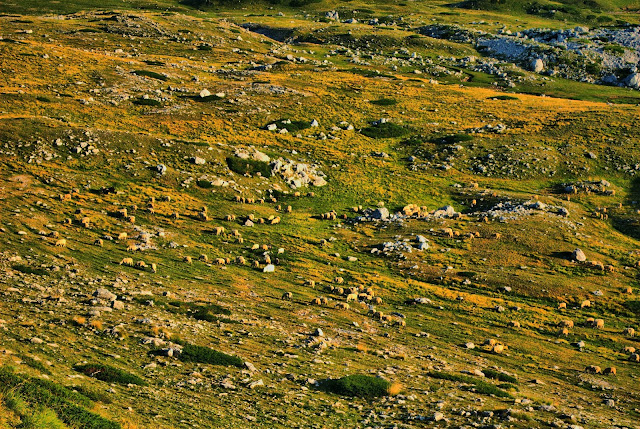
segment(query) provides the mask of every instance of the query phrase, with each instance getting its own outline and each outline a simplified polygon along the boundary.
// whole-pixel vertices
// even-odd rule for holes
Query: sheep
[[[375,296],[375,293],[373,289],[374,288],[368,287],[365,290],[365,291],[368,295]]]
[[[270,264],[272,263],[271,259],[269,255],[265,255],[265,262],[266,264]]]
[[[402,319],[398,320],[397,319],[394,323],[394,326],[402,327],[406,327],[406,321]]]
[[[448,238],[453,238],[454,236],[453,230],[450,228],[442,228],[440,231],[442,235]]]
[[[629,286],[628,288],[627,286],[624,292],[624,293],[631,294],[633,293],[633,291],[632,287]]]
[[[492,347],[491,352],[498,354],[500,354],[504,351],[505,347],[503,344],[497,343],[499,344],[496,344]]]
[[[239,237],[238,236],[237,241],[239,244],[243,244],[244,243],[244,239],[241,237]]]
[[[260,262],[257,260],[256,259],[253,263],[253,265],[255,268],[259,268],[260,266]]]
[[[288,205],[286,209],[286,213],[291,213],[292,211],[292,206],[290,205]]]
[[[338,287],[334,289],[334,292],[338,295],[343,295],[344,293],[344,289],[342,287]]]
[[[273,225],[280,223],[280,217],[276,217],[274,218],[270,221],[270,224]]]
[[[136,217],[133,215],[131,215],[126,217],[126,221],[132,224],[135,224]]]
[[[304,283],[307,285],[313,288],[316,284],[314,280],[308,280]]]
[[[132,258],[125,258],[121,260],[120,265],[134,266],[134,262]]]
[[[640,354],[636,353],[632,353],[629,358],[630,361],[636,362],[640,362]]]
[[[391,315],[389,315],[383,314],[381,320],[382,321],[386,322],[390,322],[392,319]]]
[[[257,250],[261,247],[257,244],[253,244],[251,248],[251,250]]]
[[[91,218],[87,217],[83,217],[81,220],[81,225],[86,228],[89,228],[91,223]]]
[[[559,326],[569,328],[573,328],[574,326],[574,322],[571,320],[564,320],[559,323]]]
[[[636,351],[635,347],[631,346],[626,346],[624,349],[625,352],[630,353],[635,353]]]
[[[205,222],[209,220],[209,216],[208,215],[206,212],[203,211],[198,213],[198,219]]]
[[[132,244],[128,246],[127,249],[128,252],[135,252],[137,250],[137,246],[134,244]]]
[[[375,319],[382,320],[384,316],[384,314],[382,312],[378,311],[374,311],[373,314],[373,318]]]
[[[328,302],[328,298],[324,297],[321,297],[321,301],[322,305],[328,305],[329,301]]]
[[[209,262],[209,259],[207,255],[205,254],[201,254],[199,258],[199,260],[206,262],[204,263]]]
[[[72,197],[72,195],[70,194],[60,194],[59,197],[60,200],[63,201],[70,201]]]
[[[216,264],[221,265],[225,265],[226,263],[226,259],[224,258],[216,258]]]
[[[382,304],[383,302],[382,298],[380,297],[373,297],[373,302],[378,305]]]
[[[343,284],[344,282],[344,278],[340,277],[335,277],[334,279],[334,283],[339,284]]]
[[[588,372],[596,374],[601,374],[602,372],[601,368],[599,366],[595,365],[590,365],[585,368],[585,372]]]
[[[502,235],[501,233],[494,233],[493,236],[494,239],[501,239]]]
[[[236,258],[236,262],[241,265],[245,265],[246,263],[246,261],[244,257],[243,256],[239,256]]]
[[[59,236],[59,232],[57,231],[51,231],[49,234],[50,237],[54,238],[58,238]]]
[[[354,293],[351,293],[347,295],[346,300],[347,302],[351,302],[359,300],[358,299],[358,295]]]
[[[151,263],[150,267],[152,272],[155,273],[157,273],[157,265],[155,263]]]
[[[335,308],[343,310],[348,310],[350,309],[350,305],[348,303],[340,302],[336,304]]]
[[[260,248],[261,250],[265,251],[269,250],[270,246],[266,244],[262,244]]]
[[[94,245],[101,247],[103,247],[104,243],[103,240],[98,238],[94,241]]]
[[[287,291],[289,292],[284,292],[281,298],[283,300],[292,300],[292,292]]]
[[[228,215],[225,218],[226,221],[235,221],[236,219],[236,215],[232,214]]]
[[[516,328],[520,328],[521,326],[521,324],[517,321],[510,321],[509,324],[510,327]]]
[[[237,238],[241,237],[241,234],[238,229],[233,229],[231,232],[231,234],[232,236]]]
[[[221,226],[217,226],[219,227],[215,227],[213,230],[217,237],[221,235],[225,232],[225,228]]]
[[[128,238],[128,234],[125,232],[123,232],[118,234],[118,240],[126,240]]]
[[[569,329],[566,327],[562,327],[558,332],[558,336],[565,336],[565,337],[569,335]]]
[[[55,242],[55,246],[58,247],[66,247],[67,245],[67,240],[65,238],[61,238],[63,239],[60,239]]]
[[[604,269],[605,272],[611,273],[615,272],[615,267],[613,265],[607,264],[609,265],[604,265],[603,269]]]
[[[603,370],[603,374],[608,375],[617,375],[617,369],[614,367],[608,367]]]
[[[248,216],[248,220],[254,221],[255,219],[255,218],[254,214],[249,214]]]
[[[560,304],[559,302],[557,309],[558,307],[558,310],[562,309],[566,309],[567,308],[567,304],[565,302],[561,302]]]
[[[180,216],[178,212],[174,212],[171,214],[171,218],[175,220],[177,220],[181,217]]]
[[[604,320],[602,319],[595,319],[593,323],[593,327],[597,329],[603,329],[604,327]]]
[[[192,264],[192,258],[189,256],[185,256],[183,259],[183,261],[189,264]]]
[[[322,304],[322,302],[320,298],[315,298],[311,300],[311,305],[316,305],[321,306]]]
[[[126,218],[128,215],[127,209],[125,208],[121,209],[118,209],[116,213],[117,217],[122,218]]]
[[[580,308],[587,308],[591,307],[591,301],[589,300],[583,300],[580,305]]]
[[[347,290],[348,294],[358,294],[359,292],[358,288],[356,287],[351,287]]]
[[[141,269],[143,269],[147,267],[146,263],[143,261],[138,261],[135,263],[135,267]]]

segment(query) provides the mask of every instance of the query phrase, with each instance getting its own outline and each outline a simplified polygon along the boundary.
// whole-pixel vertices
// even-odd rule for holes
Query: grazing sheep
[[[226,221],[232,221],[236,220],[236,215],[232,214],[228,215],[225,218]]]
[[[348,302],[354,302],[358,300],[358,295],[354,293],[351,293],[347,295],[346,300]]]
[[[70,201],[72,197],[72,195],[71,194],[60,194],[59,197],[61,201]]]
[[[57,231],[51,231],[49,234],[50,237],[54,238],[58,238],[59,236],[59,232]]]
[[[132,244],[128,246],[127,249],[128,252],[135,252],[137,250],[137,246],[134,244]]]
[[[603,269],[604,269],[605,272],[611,273],[615,272],[615,267],[613,265],[607,264],[609,265],[604,265]]]
[[[248,220],[253,221],[255,220],[255,218],[254,214],[249,214],[248,216]]]
[[[596,329],[603,329],[604,327],[604,320],[602,319],[595,319],[593,325]]]
[[[122,218],[126,218],[128,214],[126,207],[122,209],[118,209],[116,213],[117,217]]]
[[[374,311],[373,314],[373,318],[378,320],[382,320],[384,316],[384,314],[382,312],[378,311]]]
[[[350,305],[348,303],[340,302],[336,304],[335,308],[343,310],[348,310],[350,309]]]
[[[344,283],[344,279],[341,277],[335,277],[334,279],[334,283],[338,284],[342,284]]]
[[[397,319],[394,323],[394,326],[405,327],[406,327],[406,321],[402,319],[398,320]]]
[[[502,236],[501,233],[494,233],[493,236],[494,239],[501,239]]]
[[[271,259],[269,255],[265,255],[265,262],[266,264],[270,264],[272,263]]]
[[[454,236],[453,230],[450,228],[442,228],[440,231],[442,235],[448,238],[453,238]]]
[[[251,248],[251,250],[257,250],[261,247],[257,244],[253,244]]]
[[[343,295],[344,293],[344,289],[342,287],[338,287],[333,290],[333,292],[334,292],[338,295]]]
[[[219,236],[223,234],[225,230],[225,228],[221,226],[217,226],[219,227],[215,227],[213,230],[216,235]]]
[[[265,251],[269,250],[270,246],[266,244],[262,244],[260,248],[261,250]]]
[[[565,337],[569,335],[569,329],[566,327],[562,327],[558,332],[558,336],[565,336]]]
[[[628,288],[627,286],[624,292],[624,293],[631,294],[633,293],[633,291],[632,287],[629,286]]]
[[[587,308],[591,307],[591,301],[589,300],[585,300],[581,302],[580,307],[583,308]]]
[[[567,304],[563,302],[559,303],[559,304],[557,308],[560,309],[565,309],[567,308]]]
[[[147,267],[146,263],[143,261],[137,261],[135,265],[136,268],[143,269]]]
[[[244,257],[242,256],[238,256],[236,259],[236,261],[238,264],[245,265],[246,263],[246,261]]]
[[[232,236],[237,238],[241,237],[241,234],[238,229],[233,229],[231,232],[231,234]]]
[[[614,367],[608,367],[603,370],[603,374],[610,375],[617,375],[617,369]]]
[[[224,258],[216,258],[216,264],[221,265],[225,265],[226,263],[226,259]]]
[[[640,362],[640,354],[636,353],[632,353],[629,358],[630,361],[636,362]]]
[[[292,292],[287,291],[289,292],[284,292],[281,298],[283,300],[292,300]]]
[[[255,268],[259,268],[260,266],[260,262],[257,260],[256,259],[253,263],[253,265]]]
[[[290,205],[288,205],[286,209],[286,213],[291,213],[292,211],[292,206]]]
[[[383,301],[381,297],[373,297],[373,301],[375,305],[376,304],[379,305],[383,303]]]
[[[322,306],[322,302],[320,298],[315,298],[311,300],[311,304],[314,305]]]
[[[207,213],[203,211],[198,213],[198,219],[202,221],[208,221],[209,219],[209,217]]]
[[[521,327],[521,324],[517,321],[510,321],[509,324],[510,327],[519,328]]]
[[[486,341],[485,339],[484,345],[493,346],[497,344],[497,341],[494,339],[487,339]]]
[[[126,217],[126,221],[128,221],[130,223],[135,224],[136,217],[133,215],[131,215]]]
[[[626,346],[624,349],[625,352],[630,353],[635,353],[636,351],[635,347],[631,346]]]
[[[189,256],[185,256],[183,259],[183,261],[189,264],[192,264],[192,258]]]
[[[573,328],[574,326],[574,322],[571,320],[564,320],[559,323],[559,326],[569,328]]]
[[[598,366],[594,365],[590,365],[585,368],[585,372],[587,372],[597,374],[601,374],[602,372],[601,368]]]
[[[81,220],[81,225],[86,228],[89,228],[91,223],[91,218],[87,217],[83,217]]]
[[[270,221],[270,224],[273,225],[280,223],[280,217],[276,217],[274,218]]]
[[[368,295],[375,296],[375,293],[372,287],[368,287],[365,289],[364,290]]]
[[[94,245],[101,247],[103,247],[104,243],[103,240],[98,238],[94,241]]]
[[[239,244],[243,244],[244,243],[244,239],[241,237],[239,237],[238,236],[237,241]]]
[[[499,344],[496,344],[492,347],[491,352],[498,354],[500,354],[504,351],[505,347],[503,344],[497,343]]]
[[[63,238],[61,239],[60,239],[55,242],[55,246],[58,247],[66,247],[67,243],[67,240]]]
[[[321,301],[322,305],[328,305],[329,301],[328,298],[324,297],[321,297]]]
[[[119,233],[118,238],[118,240],[126,240],[128,238],[128,234],[125,232],[121,232],[123,233]]]
[[[157,265],[155,263],[151,263],[150,267],[152,272],[155,273],[157,273]]]
[[[630,327],[628,327],[624,329],[624,334],[630,337],[634,337],[635,335],[635,329]]]
[[[174,212],[171,214],[171,218],[175,220],[177,220],[181,217],[180,216],[178,212]]]
[[[134,262],[132,258],[125,258],[121,260],[120,265],[134,266]]]
[[[201,254],[199,258],[199,260],[206,262],[204,263],[209,262],[209,259],[207,255],[203,254]]]
[[[312,287],[315,287],[316,284],[314,280],[308,280],[305,282],[308,286]]]

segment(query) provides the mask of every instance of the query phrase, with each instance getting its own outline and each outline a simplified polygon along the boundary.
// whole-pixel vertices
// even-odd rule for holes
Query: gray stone
[[[117,295],[104,288],[98,288],[95,292],[94,290],[93,296],[99,299],[110,301],[114,301],[117,297]]]
[[[379,220],[385,220],[389,218],[389,211],[386,207],[382,207],[373,211],[370,215],[372,219]]]
[[[539,58],[531,61],[530,65],[530,69],[535,73],[539,73],[543,71],[545,67],[544,63],[541,58],[540,60]]]
[[[203,158],[196,156],[190,158],[190,162],[197,165],[204,165],[206,162],[207,161]]]
[[[586,256],[582,250],[578,248],[576,248],[572,253],[572,255],[571,259],[578,262],[582,262],[586,261]]]

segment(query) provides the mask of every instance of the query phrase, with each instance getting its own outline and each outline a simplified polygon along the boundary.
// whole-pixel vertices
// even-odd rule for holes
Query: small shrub
[[[305,129],[309,128],[311,123],[310,121],[294,120],[290,120],[282,119],[274,122],[279,129],[285,128],[291,133],[297,132]]]
[[[133,103],[137,105],[146,106],[158,107],[162,107],[163,104],[160,101],[148,98],[148,99],[143,98],[140,98],[133,100]]]
[[[21,272],[25,274],[31,274],[41,276],[45,276],[49,275],[49,271],[45,269],[41,268],[34,268],[27,265],[19,264],[15,264],[17,265],[12,265],[12,268],[17,271]]]
[[[390,382],[382,378],[366,375],[361,375],[358,374],[346,376],[338,379],[329,379],[325,380],[320,383],[320,388],[328,392],[345,396],[360,397],[370,399],[387,395],[391,386]]]
[[[165,64],[165,63],[161,61],[151,60],[147,60],[143,61],[148,65],[157,66],[164,66]]]
[[[212,304],[213,305],[202,306],[198,306],[194,309],[192,314],[195,319],[200,320],[212,322],[217,320],[217,315],[221,314],[226,315],[230,315],[231,313],[228,309]]]
[[[408,127],[402,126],[390,122],[386,122],[381,124],[367,127],[361,130],[361,133],[366,136],[372,138],[389,138],[402,137],[410,133],[410,129]]]
[[[380,106],[389,106],[398,104],[396,99],[388,98],[383,98],[381,99],[371,101],[372,104]]]
[[[510,375],[491,369],[484,369],[483,372],[487,378],[496,379],[504,382],[517,384],[518,382],[516,378]]]
[[[81,326],[85,325],[86,321],[86,318],[82,316],[77,315],[72,318],[72,322],[77,326]]]
[[[515,97],[507,95],[498,95],[500,96],[489,97],[489,99],[494,100],[501,100],[505,101],[510,100],[520,100],[516,97]]]
[[[112,383],[127,384],[146,385],[147,383],[139,377],[135,375],[119,369],[107,365],[94,363],[88,363],[90,364],[76,365],[73,369],[93,378],[103,381]]]
[[[167,81],[168,79],[167,77],[159,73],[151,71],[145,70],[137,70],[133,72],[133,73],[139,76],[142,76],[152,78],[163,81]]]
[[[259,172],[263,177],[270,177],[272,173],[271,172],[271,168],[268,162],[240,158],[236,157],[227,157],[226,160],[228,167],[234,172],[241,174],[249,174],[254,175]]]
[[[227,366],[234,366],[241,367],[243,364],[243,360],[236,356],[229,355],[225,353],[214,350],[207,347],[199,346],[186,343],[183,346],[182,353],[178,354],[179,359],[185,362],[191,362]]]
[[[89,326],[97,330],[102,330],[103,326],[103,322],[99,320],[92,320],[89,322]]]
[[[45,102],[47,103],[51,102],[51,99],[45,96],[37,96],[36,99],[37,100],[41,102]]]
[[[429,377],[464,383],[470,385],[477,392],[482,394],[493,395],[504,398],[512,398],[512,395],[496,386],[481,380],[478,380],[472,377],[458,374],[453,374],[436,371],[428,372]]]
[[[39,409],[27,414],[22,417],[22,422],[20,426],[23,429],[65,429],[66,427],[64,423],[60,420],[54,411],[49,408],[43,407],[39,407]]]

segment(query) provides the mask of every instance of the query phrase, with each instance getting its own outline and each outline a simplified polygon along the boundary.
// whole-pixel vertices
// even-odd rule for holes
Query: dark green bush
[[[411,130],[407,127],[396,124],[390,122],[386,122],[381,124],[367,127],[361,130],[361,133],[366,136],[372,138],[389,138],[402,137],[410,133]]]
[[[209,364],[213,365],[232,366],[242,367],[243,363],[242,359],[236,356],[229,355],[225,353],[214,350],[207,347],[199,346],[186,343],[183,346],[182,352],[178,356],[179,359],[185,362],[191,362]]]
[[[228,167],[234,172],[241,174],[249,174],[254,175],[259,172],[264,177],[270,177],[272,173],[271,172],[271,168],[267,162],[240,158],[236,157],[227,157],[226,160]]]
[[[381,98],[383,99],[373,100],[372,99],[371,103],[376,105],[383,106],[389,106],[398,104],[396,99],[388,98]]]
[[[133,72],[133,73],[139,76],[142,76],[152,78],[163,81],[167,81],[168,79],[167,77],[159,73],[151,71],[145,70],[137,70]]]
[[[74,366],[74,370],[99,380],[112,383],[127,384],[146,385],[147,383],[139,377],[135,375],[119,369],[107,365],[95,363],[78,365]]]
[[[320,384],[321,389],[328,392],[346,396],[352,396],[366,398],[370,399],[387,395],[391,383],[385,379],[373,376],[356,374],[347,376],[337,379],[331,379],[323,380]]]
[[[496,386],[481,380],[478,380],[472,377],[458,374],[452,374],[443,372],[433,371],[428,373],[429,376],[433,378],[448,380],[464,383],[469,385],[477,392],[482,394],[493,395],[504,398],[512,398],[512,395]]]
[[[489,97],[489,99],[494,100],[505,100],[503,101],[510,100],[520,100],[516,97],[507,95],[498,95],[500,96]]]
[[[17,271],[21,272],[25,274],[32,274],[41,276],[45,276],[49,275],[49,271],[43,268],[34,268],[27,265],[21,264],[14,264],[16,265],[12,265],[12,268]]]
[[[290,120],[282,119],[274,122],[279,129],[285,128],[291,133],[300,131],[306,129],[310,127],[310,121],[294,120]]]

